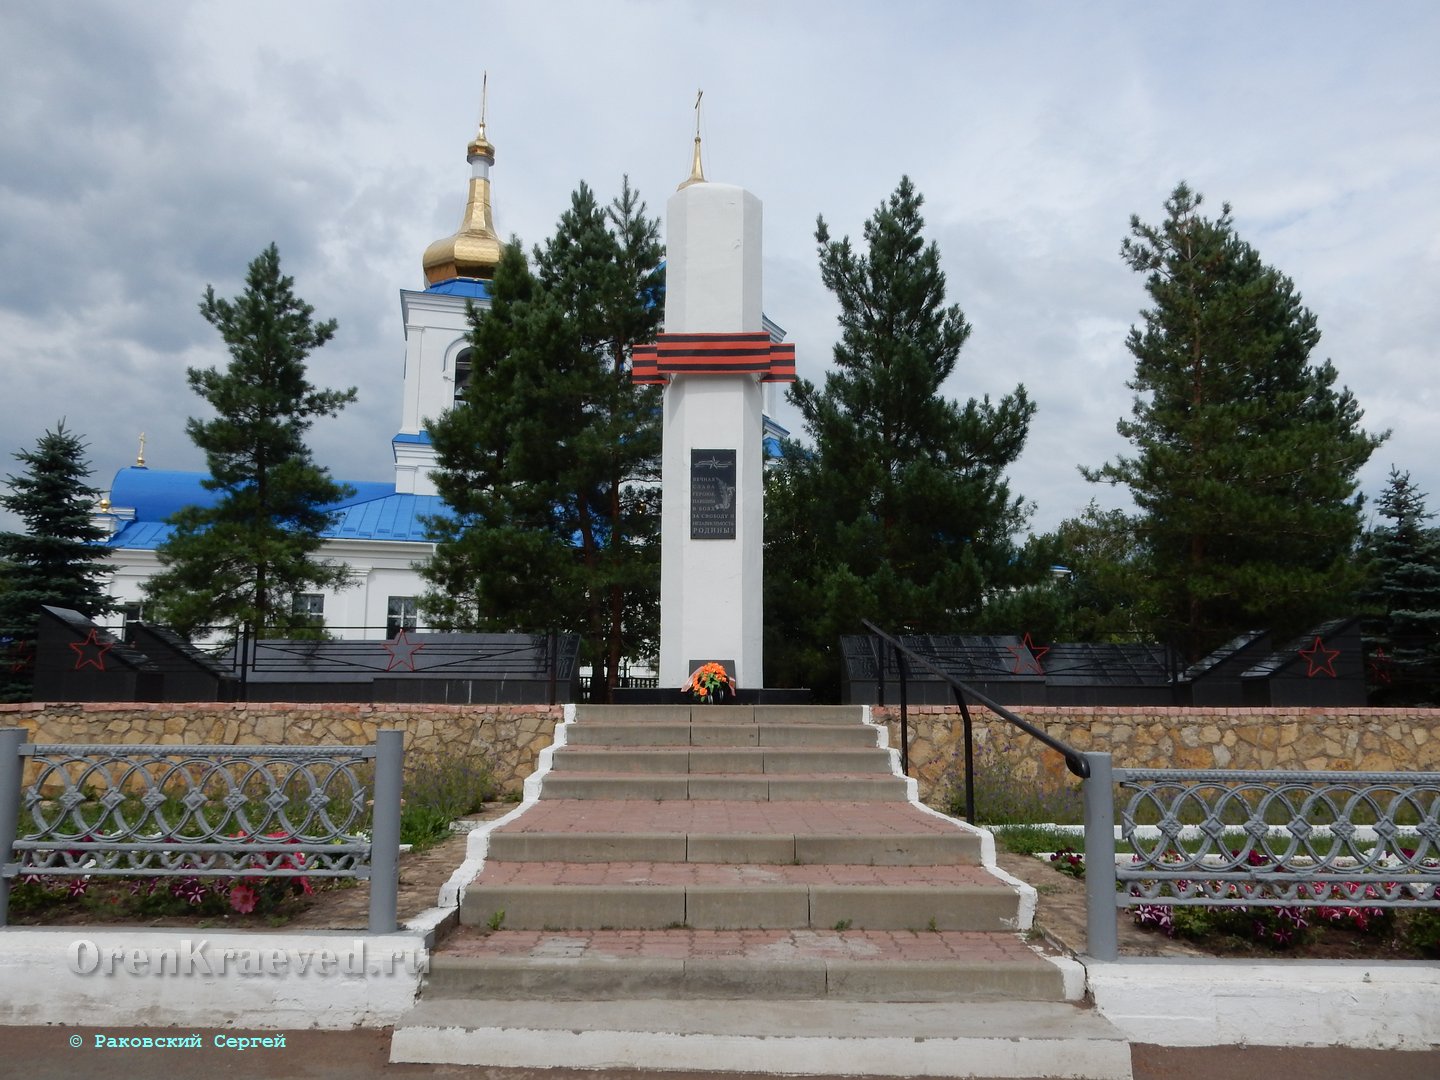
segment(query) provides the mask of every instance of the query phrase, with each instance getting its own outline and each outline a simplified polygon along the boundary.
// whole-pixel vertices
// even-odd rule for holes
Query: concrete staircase
[[[460,930],[435,951],[419,1007],[394,1033],[391,1060],[539,1067],[632,1067],[839,1074],[1129,1077],[1129,1046],[1105,1021],[1077,1005],[1084,979],[1075,962],[1044,957],[1023,941],[1034,899],[983,860],[988,836],[914,804],[881,727],[869,725],[860,707],[732,706],[593,707],[580,707],[559,731],[549,769],[530,786],[540,797],[471,841],[481,872],[463,893]]]

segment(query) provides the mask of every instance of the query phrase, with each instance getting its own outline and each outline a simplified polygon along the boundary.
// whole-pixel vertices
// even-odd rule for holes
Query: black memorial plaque
[[[732,449],[692,449],[690,492],[690,523],[692,539],[717,539],[734,540],[736,535],[736,451]]]

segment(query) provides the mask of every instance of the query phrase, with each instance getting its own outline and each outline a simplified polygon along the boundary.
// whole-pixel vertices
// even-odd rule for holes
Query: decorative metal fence
[[[0,729],[0,928],[6,924],[10,889],[16,878],[89,876],[231,878],[353,878],[370,880],[369,930],[376,934],[396,930],[403,732],[381,730],[372,746],[344,747],[29,744],[24,729]]]
[[[1085,839],[1089,953],[1100,960],[1117,958],[1116,909],[1150,904],[1225,907],[1440,907],[1440,773],[1296,772],[1229,770],[1114,770],[1109,753],[1086,753],[1091,772],[1085,783]],[[1116,858],[1117,808],[1120,838],[1134,851],[1129,860]]]

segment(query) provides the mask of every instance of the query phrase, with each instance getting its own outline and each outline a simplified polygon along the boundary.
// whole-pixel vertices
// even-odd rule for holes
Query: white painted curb
[[[345,1029],[392,1024],[413,1007],[429,957],[421,934],[294,933],[214,932],[189,928],[77,927],[36,929],[8,927],[0,931],[0,1025],[175,1026]]]
[[[1116,962],[1098,962],[1085,957],[1088,984],[1098,1010],[1132,1041],[1179,1047],[1235,1045],[1307,1047],[1341,1046],[1358,1048],[1419,1050],[1440,1047],[1440,966],[1423,962],[1278,960],[1263,963],[1217,959],[1132,958]]]
[[[488,852],[488,842],[491,831],[515,819],[538,801],[544,778],[552,769],[554,751],[567,745],[569,725],[575,722],[576,708],[575,704],[564,704],[563,721],[555,726],[552,743],[540,751],[536,768],[523,782],[523,799],[513,810],[501,817],[484,823],[469,833],[465,859],[440,889],[437,904],[442,908],[457,908],[463,899],[464,891],[483,869]]]
[[[981,847],[981,865],[989,873],[1017,891],[1019,895],[1018,917],[1014,928],[1019,932],[1029,931],[1033,926],[1038,897],[1034,887],[1015,877],[997,865],[995,837],[991,832],[937,811],[921,802],[918,796],[918,780],[905,776],[901,769],[898,749],[888,747],[888,726],[873,719],[871,706],[862,706],[864,722],[877,730],[877,744],[880,748],[889,749],[892,775],[905,780],[907,787],[907,798],[910,804],[926,814],[946,822],[956,828],[978,836]]]

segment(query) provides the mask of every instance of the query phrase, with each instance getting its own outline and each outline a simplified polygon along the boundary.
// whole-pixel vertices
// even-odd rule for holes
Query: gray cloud
[[[1440,499],[1440,437],[1431,432],[1439,384],[1432,345],[1440,336],[1440,213],[1432,194],[1440,163],[1440,81],[1430,54],[1440,15],[1425,6],[1390,6],[1383,15],[1342,5],[1217,3],[1193,18],[1131,5],[783,3],[435,4],[402,12],[385,3],[126,4],[89,2],[0,7],[0,357],[8,387],[0,399],[0,461],[63,416],[88,438],[99,478],[132,461],[141,429],[153,466],[199,467],[182,425],[199,404],[184,385],[184,367],[224,362],[223,348],[194,307],[207,282],[233,296],[249,260],[273,239],[301,293],[341,331],[311,362],[316,383],[360,388],[357,405],[312,430],[316,455],[342,478],[386,478],[404,346],[397,290],[420,286],[419,253],[459,223],[482,70],[489,70],[497,226],[533,244],[547,236],[580,178],[609,198],[627,172],[656,215],[688,168],[694,91],[701,86],[707,175],[751,188],[766,202],[766,308],[796,340],[801,374],[822,378],[834,336],[834,304],[818,282],[812,237],[816,213],[850,236],[907,172],[927,198],[925,211],[957,301],[976,328],[948,390],[959,398],[1027,385],[1041,410],[1012,486],[1038,506],[1034,526],[1047,529],[1094,497],[1119,506],[1125,494],[1087,486],[1074,469],[1126,451],[1113,426],[1130,408],[1124,333],[1145,303],[1142,283],[1116,255],[1131,212],[1157,221],[1165,195],[1181,177],[1234,208],[1241,233],[1297,283],[1325,332],[1322,348],[1367,410],[1367,424],[1396,431],[1364,476],[1376,492],[1392,460]]]

